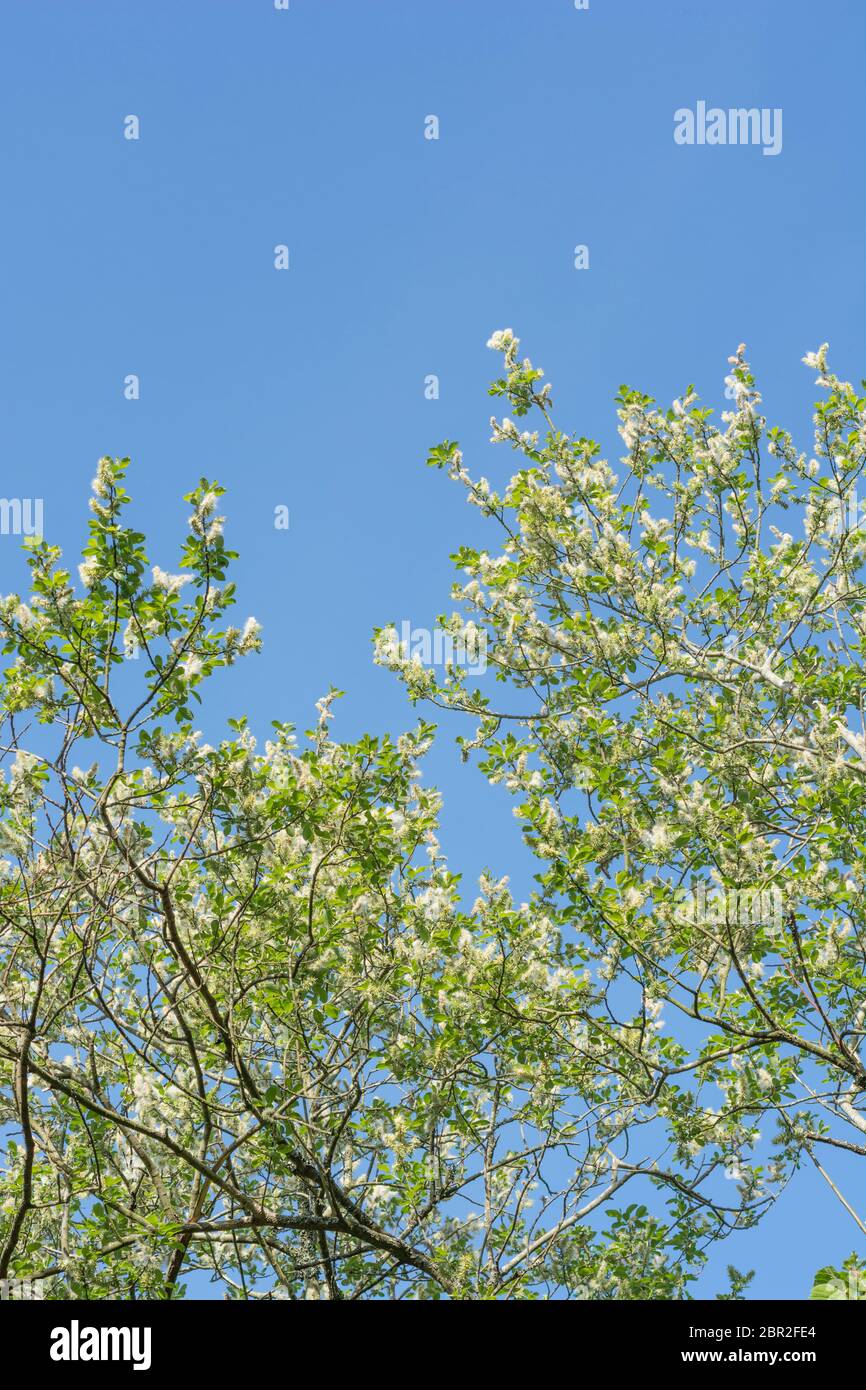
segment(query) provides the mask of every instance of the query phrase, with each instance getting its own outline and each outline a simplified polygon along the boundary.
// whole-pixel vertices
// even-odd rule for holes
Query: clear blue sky
[[[587,13],[565,0],[293,0],[287,14],[267,0],[44,0],[0,5],[0,166],[4,211],[0,233],[0,493],[44,499],[46,533],[72,556],[85,524],[89,480],[100,453],[133,456],[130,484],[154,562],[173,568],[188,508],[178,499],[205,472],[228,486],[229,541],[240,553],[241,610],[264,622],[266,650],[219,681],[208,712],[207,737],[219,736],[222,717],[248,710],[259,733],[273,717],[309,724],[313,702],[332,682],[347,691],[334,726],[338,737],[410,724],[401,687],[369,661],[371,628],[390,620],[427,624],[448,604],[451,550],[483,536],[483,524],[443,475],[422,467],[426,446],[447,436],[461,440],[469,467],[501,481],[511,454],[489,450],[487,383],[497,361],[483,346],[492,329],[511,325],[553,384],[561,426],[596,438],[617,458],[613,397],[623,381],[670,400],[689,382],[718,404],[727,353],[746,340],[771,420],[791,426],[808,448],[812,377],[798,359],[826,339],[839,373],[858,380],[864,371],[864,5],[861,0],[591,0]],[[811,1271],[850,1252],[857,1231],[830,1193],[805,1172],[759,1231],[723,1245],[703,1289],[715,1292],[725,1260],[758,1268],[755,1295],[802,1297]],[[527,890],[526,866],[508,796],[459,763],[446,729],[428,767],[445,794],[444,847],[471,882],[486,863]],[[674,145],[673,111],[703,99],[708,105],[783,108],[783,152]],[[22,566],[14,537],[0,537],[0,591],[21,586]],[[142,123],[138,142],[123,139],[123,119],[133,113]],[[276,243],[290,246],[290,271],[272,268]],[[573,269],[574,244],[590,246],[590,270]],[[273,529],[275,505],[290,507],[289,533]],[[123,379],[138,374],[141,399],[124,400]],[[440,399],[424,400],[424,378],[439,375]],[[440,140],[424,140],[424,118],[439,117]]]

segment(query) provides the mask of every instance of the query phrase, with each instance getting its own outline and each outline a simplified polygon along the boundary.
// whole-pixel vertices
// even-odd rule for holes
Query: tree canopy
[[[399,673],[412,700],[464,713],[463,755],[510,795],[538,874],[528,901],[516,901],[500,865],[468,892],[437,841],[438,796],[421,775],[434,725],[342,743],[331,735],[333,689],[304,735],[276,722],[262,748],[240,716],[213,747],[195,727],[208,676],[260,647],[260,626],[226,621],[235,598],[216,482],[196,486],[176,574],[150,565],[143,536],[127,523],[126,460],[100,460],[78,585],[47,538],[27,542],[32,594],[0,600],[4,779],[0,792],[0,1279],[31,1279],[50,1297],[177,1297],[204,1271],[236,1298],[685,1298],[711,1243],[758,1220],[803,1162],[816,1165],[863,1233],[860,1213],[829,1174],[826,1153],[866,1154],[863,804],[866,769],[863,660],[866,535],[856,516],[856,486],[866,459],[866,399],[829,371],[825,347],[807,357],[822,389],[811,458],[765,421],[743,347],[730,360],[727,408],[717,426],[690,386],[669,410],[623,386],[617,404],[626,453],[616,474],[593,442],[554,427],[550,391],[507,329],[490,339],[505,365],[491,392],[538,429],[493,419],[493,437],[522,457],[504,489],[472,477],[450,440],[430,452],[493,525],[491,548],[457,550],[459,612],[439,620],[446,631],[485,650],[496,699],[456,660],[437,673],[386,627],[376,634],[375,659]],[[819,1272],[820,1296],[858,1296],[857,1257],[841,1295],[834,1269]],[[730,1296],[741,1297],[748,1278],[732,1269]]]

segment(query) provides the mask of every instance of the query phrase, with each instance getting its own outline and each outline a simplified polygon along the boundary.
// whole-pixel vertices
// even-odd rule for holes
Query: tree
[[[564,939],[561,914],[540,897],[515,905],[505,882],[488,876],[468,909],[436,841],[437,795],[417,780],[432,728],[339,744],[329,736],[333,690],[318,704],[319,721],[298,743],[289,725],[276,723],[262,753],[243,718],[216,747],[204,743],[192,720],[206,678],[261,645],[258,624],[226,625],[233,594],[217,485],[204,480],[186,498],[192,509],[178,574],[149,566],[143,536],[126,523],[125,460],[101,459],[93,485],[91,526],[76,589],[55,545],[27,541],[32,595],[1,600],[5,777],[0,787],[0,1108],[0,1280],[28,1280],[50,1298],[181,1297],[193,1272],[208,1271],[234,1298],[394,1298],[683,1297],[709,1239],[756,1217],[766,1199],[718,1200],[702,1190],[720,1159],[667,1154],[658,1123],[692,1107],[674,1072],[659,1086],[653,1058],[673,1056],[650,1020],[615,1026],[606,1001],[608,986],[588,974],[593,939]],[[622,1190],[667,1194],[667,1207],[620,1199]]]
[[[866,460],[866,398],[829,370],[826,345],[805,357],[825,395],[815,409],[814,456],[799,451],[787,431],[767,427],[743,345],[729,361],[726,410],[717,426],[691,386],[665,411],[649,396],[623,386],[618,399],[619,431],[627,449],[616,474],[593,441],[555,429],[549,388],[506,329],[487,345],[503,354],[504,369],[490,393],[509,402],[514,417],[538,416],[539,431],[521,430],[510,418],[492,419],[493,439],[523,456],[522,466],[501,491],[471,477],[450,440],[432,450],[429,463],[448,471],[498,531],[490,549],[461,549],[453,558],[468,577],[453,590],[503,692],[497,698],[473,688],[459,666],[440,677],[411,660],[391,628],[378,633],[377,658],[400,673],[412,698],[473,715],[476,731],[462,741],[465,756],[478,751],[485,776],[514,794],[526,842],[538,860],[541,897],[560,929],[618,986],[611,1025],[628,1032],[634,1061],[684,1163],[717,1154],[746,1194],[780,1189],[793,1166],[813,1162],[864,1234],[863,1213],[842,1193],[826,1167],[828,1153],[866,1154],[866,916],[864,912],[866,775],[864,525],[856,494]],[[672,1033],[662,1042],[650,1023],[666,1010]],[[452,633],[467,630],[464,616],[441,619]],[[672,1080],[689,1087],[661,1105]],[[765,1120],[776,1128],[771,1158]]]

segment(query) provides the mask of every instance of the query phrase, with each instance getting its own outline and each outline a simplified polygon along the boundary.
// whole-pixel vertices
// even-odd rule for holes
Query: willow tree
[[[0,851],[0,1279],[54,1298],[180,1297],[211,1277],[235,1298],[404,1298],[683,1297],[711,1239],[756,1217],[768,1196],[711,1191],[723,1150],[695,1159],[684,1133],[699,1130],[687,1087],[679,1089],[679,1049],[659,1037],[655,1006],[620,1026],[606,1000],[611,983],[592,972],[593,940],[569,938],[545,898],[513,903],[505,880],[485,878],[474,903],[465,902],[436,840],[437,795],[418,780],[432,728],[339,744],[329,735],[333,690],[303,738],[276,723],[261,751],[242,717],[211,747],[193,724],[209,676],[261,645],[258,624],[228,624],[233,595],[217,485],[203,481],[186,499],[192,510],[177,573],[148,564],[143,536],[126,523],[125,461],[102,459],[94,479],[89,534],[76,582],[48,540],[28,541],[32,595],[0,602],[4,652]],[[667,1122],[684,1131],[680,1147],[665,1144]]]
[[[503,373],[490,388],[515,418],[492,419],[492,440],[518,455],[520,467],[502,488],[471,476],[455,443],[434,448],[428,462],[449,472],[492,526],[487,548],[463,548],[453,557],[465,576],[453,589],[462,610],[441,622],[486,644],[488,679],[482,691],[455,665],[444,676],[415,662],[390,628],[378,633],[377,659],[400,672],[412,697],[472,715],[463,754],[479,753],[485,776],[511,791],[526,842],[540,862],[541,896],[564,938],[579,947],[601,977],[618,981],[609,1025],[627,1036],[648,1104],[664,1108],[677,1154],[688,1167],[716,1154],[746,1196],[783,1182],[795,1164],[813,1163],[850,1213],[855,1241],[865,1233],[863,1206],[833,1178],[833,1157],[866,1155],[866,906],[866,667],[866,531],[857,497],[866,458],[866,398],[828,369],[826,345],[804,358],[821,388],[811,453],[801,452],[785,429],[768,428],[743,345],[728,361],[727,405],[718,424],[691,386],[666,410],[645,394],[623,386],[616,404],[625,453],[615,471],[592,440],[556,428],[549,387],[506,329],[487,345],[503,354]],[[681,1089],[670,1107],[661,1105],[673,1079]]]

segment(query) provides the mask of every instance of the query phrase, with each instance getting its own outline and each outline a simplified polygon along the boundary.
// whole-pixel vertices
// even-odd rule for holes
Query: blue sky
[[[3,496],[43,498],[46,534],[73,556],[85,526],[89,481],[99,454],[132,455],[130,486],[154,562],[174,567],[188,510],[179,498],[205,473],[227,485],[228,542],[239,551],[240,608],[265,624],[265,653],[215,681],[205,729],[218,737],[224,716],[248,711],[259,733],[273,717],[309,725],[314,701],[333,683],[348,692],[335,722],[336,737],[407,727],[413,718],[398,684],[369,660],[372,627],[393,620],[428,626],[449,603],[451,551],[486,534],[458,487],[422,465],[428,444],[459,438],[470,469],[501,482],[512,456],[489,448],[487,384],[498,362],[483,346],[492,329],[511,325],[552,382],[560,426],[598,439],[609,457],[618,457],[613,398],[622,381],[669,400],[691,382],[718,407],[727,354],[746,341],[770,421],[786,424],[808,448],[813,376],[799,358],[827,339],[837,371],[855,380],[864,372],[864,54],[866,12],[861,0],[661,0],[594,0],[580,13],[569,0],[293,0],[287,13],[265,0],[101,0],[5,4],[0,5],[3,221],[0,230],[0,450]],[[850,1252],[857,1231],[820,1179],[804,1172],[759,1231],[723,1245],[702,1288],[712,1295],[726,1260],[758,1269],[754,1295],[803,1297],[811,1271]],[[443,845],[470,882],[486,864],[527,890],[527,868],[508,798],[460,763],[446,727],[427,769],[445,794]],[[697,104],[782,108],[783,150],[675,145],[673,111]],[[0,535],[0,591],[23,584],[16,538]],[[290,270],[274,270],[274,245],[290,247]],[[589,270],[573,269],[575,244],[589,246]],[[124,117],[139,116],[140,140],[123,139]],[[140,377],[140,399],[124,399],[124,377]],[[273,528],[277,505],[290,508],[289,532]],[[426,116],[439,117],[439,140],[424,140]],[[424,399],[427,375],[439,376],[439,400]]]

